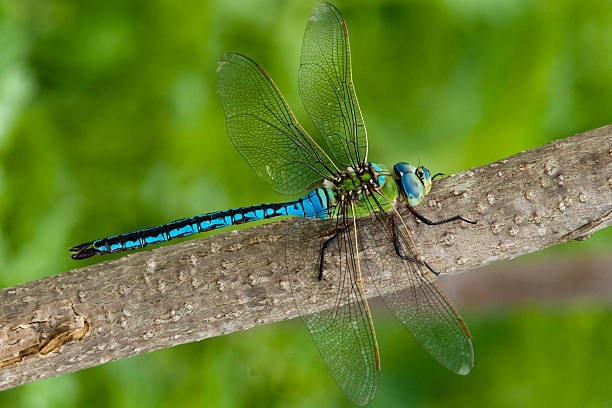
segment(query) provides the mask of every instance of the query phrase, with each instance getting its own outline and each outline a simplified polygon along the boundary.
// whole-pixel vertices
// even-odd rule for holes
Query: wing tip
[[[342,18],[339,11],[333,4],[326,2],[320,2],[315,8],[310,18],[310,20],[314,21],[318,21],[322,19],[322,14],[328,12],[326,11],[331,10],[334,14],[338,15],[342,20]]]
[[[472,340],[471,336],[464,322],[461,318],[458,318],[458,320],[465,334],[470,341]]]
[[[266,72],[260,65],[256,64],[255,64],[256,66],[263,75],[269,80],[271,79],[269,75]]]
[[[456,369],[456,374],[464,376],[470,374],[473,368],[473,363],[471,364],[463,364],[462,367],[461,365],[457,371]]]
[[[222,60],[220,61],[218,61],[217,69],[216,72],[219,73],[222,69],[224,66],[228,64],[228,61]]]

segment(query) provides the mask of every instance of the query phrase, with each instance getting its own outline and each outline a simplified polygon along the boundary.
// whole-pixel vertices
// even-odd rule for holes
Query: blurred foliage
[[[316,3],[296,0],[134,1],[4,0],[0,2],[0,285],[11,286],[81,266],[69,259],[67,248],[75,243],[214,210],[286,199],[258,180],[228,140],[216,86],[216,61],[228,50],[254,57],[272,76],[307,129],[313,129],[300,103],[297,79],[301,38],[307,19]],[[433,170],[452,173],[493,161],[562,137],[612,123],[612,2],[592,0],[530,1],[512,0],[365,1],[336,1],[348,24],[353,54],[354,79],[370,137],[370,158],[384,164],[403,160],[424,163]],[[483,311],[468,316],[476,343],[476,368],[465,379],[448,373],[422,352],[399,326],[377,320],[383,363],[381,388],[373,407],[413,403],[418,406],[476,405],[497,406],[612,406],[609,378],[611,314],[600,309],[542,309],[534,307],[492,315]],[[2,406],[347,406],[347,402],[332,382],[300,322],[290,322],[169,349],[32,384],[0,394]],[[610,249],[612,232],[603,230],[587,241],[542,251],[550,256],[596,256]]]

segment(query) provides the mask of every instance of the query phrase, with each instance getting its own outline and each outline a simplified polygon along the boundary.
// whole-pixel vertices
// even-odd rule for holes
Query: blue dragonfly
[[[351,401],[363,406],[373,399],[378,384],[380,365],[378,346],[364,282],[374,285],[390,310],[441,364],[458,374],[467,375],[473,367],[473,349],[470,335],[462,319],[435,281],[436,272],[421,258],[404,220],[410,213],[428,225],[459,221],[474,223],[458,216],[435,222],[423,217],[415,209],[429,192],[435,177],[425,167],[399,162],[389,171],[382,165],[368,161],[368,136],[353,84],[348,29],[340,13],[332,4],[321,3],[308,21],[304,37],[299,74],[299,86],[304,106],[323,139],[326,150],[301,126],[270,76],[254,61],[240,54],[226,54],[218,66],[218,85],[231,141],[257,174],[270,183],[277,192],[290,195],[306,192],[301,198],[283,203],[264,204],[215,212],[178,220],[163,225],[86,242],[70,249],[73,259],[131,250],[189,235],[258,220],[288,216],[301,217],[286,234],[287,276],[298,311],[332,376]],[[389,257],[385,270],[377,270],[368,255],[370,248],[388,246]],[[375,228],[386,237],[385,243],[371,242],[369,228]],[[316,302],[332,306],[322,312]],[[292,262],[305,257],[307,265]]]

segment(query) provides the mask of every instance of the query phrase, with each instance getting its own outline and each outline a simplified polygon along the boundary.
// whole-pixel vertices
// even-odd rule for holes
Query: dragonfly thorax
[[[422,166],[417,167],[409,163],[399,162],[395,164],[393,174],[377,164],[370,162],[358,169],[347,167],[333,179],[325,180],[324,187],[331,191],[336,203],[352,201],[356,203],[368,201],[372,204],[369,208],[374,210],[381,209],[385,210],[398,199],[406,201],[412,207],[419,205],[431,188],[432,180],[440,174],[432,176],[428,169]]]
[[[344,171],[340,173],[332,180],[328,180],[324,183],[326,187],[332,190],[340,199],[355,198],[360,198],[365,195],[366,196],[376,189],[382,188],[389,178],[390,173],[377,164],[371,163],[367,163],[357,170],[351,167],[346,167]]]
[[[331,194],[332,200],[330,204],[338,211],[341,209],[348,213],[354,213],[359,217],[368,215],[373,211],[387,211],[395,201],[398,194],[396,183],[393,180],[392,174],[381,166],[374,163],[367,163],[358,169],[350,167],[346,167],[344,171],[338,174],[332,179],[325,180],[323,185]]]

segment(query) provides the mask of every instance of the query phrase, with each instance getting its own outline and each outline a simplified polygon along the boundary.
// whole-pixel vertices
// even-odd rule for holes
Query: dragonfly
[[[379,382],[380,364],[378,345],[365,285],[373,285],[391,311],[435,359],[450,370],[463,375],[472,371],[474,357],[471,337],[461,317],[436,282],[437,273],[422,259],[404,219],[411,214],[428,226],[454,222],[476,223],[459,216],[433,222],[414,210],[430,191],[433,182],[441,173],[432,175],[427,168],[403,162],[396,163],[391,170],[368,160],[368,136],[352,79],[351,56],[347,26],[338,9],[331,4],[321,3],[309,19],[304,36],[298,78],[302,101],[320,136],[319,143],[301,126],[273,80],[260,65],[242,54],[226,53],[218,66],[218,86],[230,139],[255,172],[278,192],[289,195],[306,194],[292,201],[257,205],[214,212],[174,221],[163,225],[99,239],[69,248],[74,259],[131,250],[182,237],[258,220],[289,216],[299,217],[286,233],[286,274],[297,310],[317,346],[323,361],[339,386],[353,403],[364,406],[373,399]],[[379,270],[370,255],[372,250],[382,247],[388,251],[386,267]],[[371,242],[374,231],[385,238],[382,242]]]

